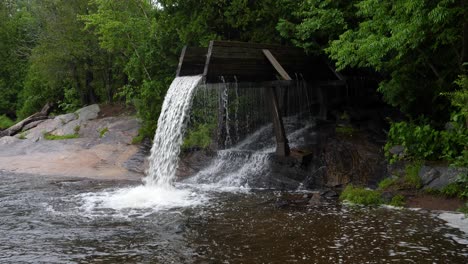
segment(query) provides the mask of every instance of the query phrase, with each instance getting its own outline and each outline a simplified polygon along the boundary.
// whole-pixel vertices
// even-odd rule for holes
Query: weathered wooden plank
[[[292,79],[289,75],[284,69],[281,65],[272,54],[269,50],[265,49],[262,50],[262,51],[272,65],[284,80],[292,80]]]

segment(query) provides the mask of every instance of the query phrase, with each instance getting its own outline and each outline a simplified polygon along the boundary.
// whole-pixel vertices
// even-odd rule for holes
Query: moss
[[[337,126],[335,129],[336,134],[346,136],[352,136],[356,133],[356,129],[355,129],[351,126]]]
[[[406,204],[405,199],[405,197],[403,195],[399,194],[397,195],[395,195],[390,202],[389,205],[397,207],[402,207]]]
[[[44,133],[44,139],[49,140],[59,140],[74,139],[79,137],[79,135],[77,134],[59,135],[55,135],[48,133]]]
[[[405,169],[405,174],[404,179],[405,185],[406,187],[418,189],[422,187],[422,181],[419,175],[419,172],[422,166],[422,162],[415,162],[415,163],[407,165]]]
[[[398,179],[396,178],[386,178],[384,179],[378,183],[378,189],[381,190],[386,190],[390,188],[398,185]]]
[[[138,144],[142,143],[143,139],[144,141],[145,136],[142,134],[138,134],[140,135],[135,136],[132,140],[131,144]]]
[[[348,185],[343,191],[340,196],[340,200],[345,200],[355,204],[368,205],[378,205],[383,204],[383,200],[380,193],[378,191],[366,189],[362,187],[356,187],[352,185]]]
[[[78,134],[81,128],[81,127],[82,126],[78,125],[74,127],[74,130],[75,134]]]
[[[24,140],[25,138],[26,140],[26,134],[27,133],[23,132],[19,134],[18,139]]]
[[[106,127],[104,128],[99,131],[100,135],[100,139],[101,138],[105,137],[103,136],[110,130]]]

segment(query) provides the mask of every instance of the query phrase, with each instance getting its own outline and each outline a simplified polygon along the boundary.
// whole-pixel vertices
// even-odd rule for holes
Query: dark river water
[[[119,188],[138,185],[138,182],[81,180],[0,173],[0,263],[7,263],[468,263],[468,236],[459,230],[449,226],[431,212],[382,208],[362,208],[333,203],[317,206],[290,206],[280,202],[285,197],[297,194],[261,190],[253,191],[222,192],[191,187],[189,197],[200,200],[197,205],[181,207],[176,204],[158,208],[133,208],[111,209],[92,199],[108,197],[110,192]]]

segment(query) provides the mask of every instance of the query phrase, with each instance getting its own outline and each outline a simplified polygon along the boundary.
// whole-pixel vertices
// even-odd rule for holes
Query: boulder
[[[61,115],[55,117],[54,119],[59,120],[63,125],[67,124],[72,121],[77,119],[78,117],[79,116],[75,113],[71,113],[67,114]]]
[[[435,177],[422,188],[426,189],[431,189],[440,190],[444,188],[446,186],[452,183],[456,182],[459,176],[464,174],[468,174],[468,168],[463,168],[443,167],[440,166],[432,168],[427,172],[425,177],[429,178],[433,176],[438,174],[432,170],[434,170],[438,171],[439,176]]]
[[[78,116],[78,119],[82,121],[85,121],[95,119],[97,118],[100,111],[100,109],[99,105],[95,104],[80,109],[75,112]]]
[[[419,177],[421,178],[423,186],[427,186],[428,185],[436,179],[440,177],[440,172],[436,169],[429,166],[424,166],[420,169],[419,173]]]

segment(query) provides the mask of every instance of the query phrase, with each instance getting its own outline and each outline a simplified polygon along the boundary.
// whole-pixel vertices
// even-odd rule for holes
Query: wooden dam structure
[[[269,107],[268,111],[271,115],[276,141],[276,154],[281,157],[290,155],[290,149],[285,131],[283,120],[283,108],[288,107],[278,95],[277,88],[295,82],[299,77],[307,83],[307,89],[314,90],[318,97],[319,110],[318,117],[326,119],[327,108],[329,104],[327,89],[347,86],[346,78],[336,72],[325,59],[319,56],[310,56],[301,49],[276,45],[238,42],[230,41],[211,41],[207,48],[185,46],[181,53],[176,76],[202,75],[205,84],[221,82],[220,76],[223,82],[253,82],[259,84],[263,89]],[[218,139],[224,135],[222,125],[226,117],[220,109],[218,116]],[[336,94],[332,100],[341,99]]]

